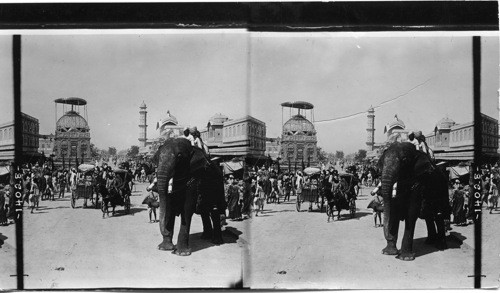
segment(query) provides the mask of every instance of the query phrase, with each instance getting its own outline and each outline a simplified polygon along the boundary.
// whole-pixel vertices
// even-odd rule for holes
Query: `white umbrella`
[[[82,164],[78,166],[78,170],[79,170],[85,173],[86,172],[94,170],[95,166],[91,164]]]
[[[308,175],[313,175],[321,172],[322,171],[318,168],[312,167],[308,167],[304,169],[303,172]]]

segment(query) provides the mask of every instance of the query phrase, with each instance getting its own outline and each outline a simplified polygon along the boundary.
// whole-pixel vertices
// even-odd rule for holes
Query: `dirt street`
[[[417,224],[415,239],[416,260],[409,262],[400,261],[393,256],[382,255],[381,251],[385,246],[382,228],[375,228],[371,211],[366,208],[371,198],[368,194],[369,189],[365,187],[357,201],[356,218],[350,219],[346,210],[342,211],[342,220],[327,223],[327,215],[316,210],[307,212],[308,203],[302,204],[302,212],[297,212],[295,206],[295,196],[290,203],[266,205],[264,213],[252,219],[250,224],[252,228],[251,255],[252,275],[245,279],[245,285],[252,288],[309,289],[406,289],[473,288],[473,279],[467,276],[473,274],[473,249],[466,243],[461,243],[453,238],[448,240],[449,249],[441,251],[424,244],[426,234],[425,221],[419,220]],[[400,228],[398,248],[402,237],[402,225]],[[457,236],[463,236],[459,232],[455,232]]]
[[[382,228],[375,228],[371,211],[367,209],[370,188],[363,188],[357,202],[356,218],[350,219],[346,210],[342,211],[342,219],[327,223],[327,216],[316,209],[308,213],[308,203],[303,203],[301,212],[296,211],[294,196],[290,202],[279,204],[266,204],[264,213],[243,222],[228,221],[224,236],[226,243],[220,247],[199,239],[201,232],[201,218],[194,217],[192,232],[193,254],[189,257],[181,257],[155,249],[161,239],[157,222],[150,225],[146,207],[140,204],[144,196],[145,185],[139,185],[132,198],[132,215],[123,214],[123,207],[117,207],[117,216],[103,219],[100,210],[82,209],[83,199],[78,200],[76,209],[71,209],[69,199],[42,202],[39,211],[34,214],[25,211],[25,275],[26,289],[41,288],[99,288],[126,287],[141,288],[232,287],[243,279],[243,286],[251,288],[310,289],[402,289],[473,288],[473,279],[474,239],[473,224],[466,227],[452,226],[448,240],[449,249],[442,252],[424,244],[426,233],[424,221],[418,220],[415,236],[416,261],[404,262],[380,253],[385,244]],[[483,288],[499,287],[500,253],[497,230],[500,210],[491,214],[483,210]],[[0,250],[2,261],[0,267],[0,288],[5,289],[16,288],[15,269],[15,226],[0,227]],[[398,248],[401,241],[403,227],[401,227]]]
[[[68,192],[66,198],[53,201],[41,201],[39,210],[32,214],[26,209],[24,215],[24,240],[25,282],[25,289],[70,288],[167,288],[189,288],[206,287],[225,288],[232,287],[242,281],[242,265],[243,244],[235,235],[244,233],[228,226],[228,230],[232,229],[233,233],[224,232],[225,245],[216,246],[200,238],[202,230],[201,218],[195,214],[191,230],[191,245],[194,251],[190,257],[182,257],[156,249],[162,238],[157,223],[150,223],[146,206],[141,204],[145,194],[146,184],[139,184],[131,196],[133,214],[125,214],[123,206],[117,206],[115,216],[103,219],[101,210],[92,208],[82,208],[84,199],[77,200],[75,209],[71,208]],[[0,283],[2,288],[15,288],[16,284],[15,278],[8,276],[15,273],[15,239],[14,224],[0,230],[6,239],[1,247],[2,251],[2,259]],[[180,223],[180,218],[176,218],[175,243]]]

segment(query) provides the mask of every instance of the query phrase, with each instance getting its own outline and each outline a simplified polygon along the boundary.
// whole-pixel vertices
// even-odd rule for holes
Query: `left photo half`
[[[246,265],[248,231],[246,217],[231,218],[227,192],[237,170],[227,166],[244,165],[245,140],[228,131],[228,127],[251,119],[247,115],[247,73],[248,39],[244,31],[172,30],[151,32],[143,31],[128,33],[58,31],[20,35],[20,80],[22,143],[21,165],[23,197],[22,253],[23,289],[198,288],[242,288]],[[9,148],[8,129],[13,126],[13,74],[12,35],[0,36],[0,80],[2,95],[1,148]],[[15,225],[0,226],[1,265],[0,288],[16,290],[16,266]]]

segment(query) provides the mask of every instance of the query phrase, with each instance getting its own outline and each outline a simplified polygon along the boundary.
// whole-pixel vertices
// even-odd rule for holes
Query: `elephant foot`
[[[383,254],[386,255],[398,255],[399,252],[397,248],[393,245],[388,244],[382,251]]]
[[[183,249],[176,249],[172,251],[172,254],[175,254],[181,256],[187,256],[191,255],[191,250],[190,248],[187,248]]]
[[[167,251],[174,250],[175,247],[170,239],[166,238],[164,238],[162,242],[158,245],[158,249],[161,250]]]
[[[415,258],[415,253],[407,252],[402,252],[396,256],[396,258],[405,261],[413,261]]]
[[[447,244],[445,239],[441,239],[443,240],[437,240],[435,243],[435,247],[439,250],[444,250],[448,248]]]

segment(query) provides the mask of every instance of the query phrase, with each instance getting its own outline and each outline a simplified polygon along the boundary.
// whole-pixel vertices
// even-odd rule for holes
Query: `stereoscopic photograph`
[[[10,188],[14,144],[12,128],[22,127],[22,188],[24,289],[35,289],[188,288],[303,289],[470,289],[474,287],[474,192],[470,187],[474,149],[474,99],[480,98],[482,139],[482,288],[497,288],[499,269],[497,224],[500,216],[498,208],[499,152],[499,38],[492,33],[410,32],[376,33],[290,32],[261,32],[238,30],[170,30],[102,31],[56,30],[0,36],[0,87],[2,103],[0,127],[0,249],[0,289],[16,289],[15,199]],[[14,125],[13,101],[16,61],[20,66],[21,125]],[[475,82],[480,82],[480,97],[474,96]]]

